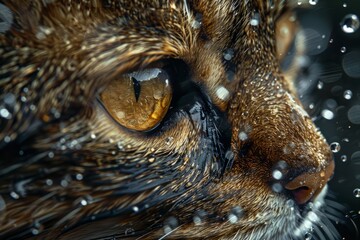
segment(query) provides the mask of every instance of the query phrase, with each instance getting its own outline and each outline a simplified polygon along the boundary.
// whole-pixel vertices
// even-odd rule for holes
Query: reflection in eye
[[[101,94],[100,98],[102,103],[110,115],[121,125],[129,129],[139,131],[147,131],[153,129],[159,124],[166,114],[171,102],[172,96],[172,89],[169,80],[169,76],[166,71],[160,68],[150,68],[124,75],[119,78],[112,81]]]

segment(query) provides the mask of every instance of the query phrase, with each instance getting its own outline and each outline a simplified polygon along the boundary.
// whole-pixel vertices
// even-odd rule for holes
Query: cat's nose
[[[334,161],[330,161],[328,165],[322,171],[313,173],[306,172],[296,177],[285,185],[286,189],[291,191],[295,200],[299,204],[304,204],[309,201],[315,198],[321,191],[326,184],[330,179],[333,174],[335,165]]]

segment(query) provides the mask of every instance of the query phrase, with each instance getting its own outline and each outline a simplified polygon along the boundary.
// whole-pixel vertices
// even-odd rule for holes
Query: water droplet
[[[340,151],[341,147],[339,143],[338,142],[334,142],[330,144],[330,148],[333,153],[336,153]]]
[[[352,94],[353,95],[351,90],[345,90],[343,95],[346,100],[350,100],[352,98]]]
[[[192,21],[192,27],[195,29],[197,29],[201,27],[202,23],[202,18],[203,18],[202,14],[198,13],[195,15],[195,19]]]
[[[91,133],[90,137],[92,138],[90,139],[96,139],[96,134],[95,133]]]
[[[201,225],[205,219],[207,215],[207,213],[203,210],[200,210],[196,211],[196,212],[193,218],[193,221],[195,225]]]
[[[167,145],[171,145],[173,142],[174,138],[172,137],[167,137],[165,140],[165,144]]]
[[[347,114],[348,118],[349,121],[354,124],[360,124],[360,105],[355,105],[353,106],[349,109]]]
[[[139,207],[135,206],[133,206],[132,209],[135,213],[138,213],[139,211]]]
[[[346,47],[344,46],[340,48],[341,53],[345,53],[346,51]]]
[[[83,180],[83,175],[81,173],[77,173],[75,176],[76,180],[80,181]]]
[[[345,33],[353,33],[359,28],[360,24],[359,18],[354,14],[347,14],[343,19],[340,24],[342,29]]]
[[[221,86],[217,88],[216,93],[217,96],[220,100],[225,101],[229,99],[230,95],[230,93],[225,87]]]
[[[340,158],[342,162],[346,162],[347,160],[347,156],[346,155],[342,155]]]
[[[151,163],[155,162],[156,159],[154,157],[150,157],[148,160],[150,164]]]
[[[309,211],[307,215],[307,217],[311,222],[315,223],[319,221],[320,219],[318,215],[313,211]]]
[[[4,33],[10,29],[12,24],[13,24],[13,14],[11,10],[6,6],[5,5],[0,3],[0,33]]]
[[[317,88],[320,89],[318,90],[323,89],[324,83],[321,81],[319,81],[317,85]]]
[[[357,50],[352,51],[344,55],[342,62],[342,66],[345,73],[349,76],[355,78],[359,78],[360,76],[360,50],[357,49]]]
[[[343,3],[343,7],[346,8],[347,7],[347,3]]]
[[[243,216],[244,212],[242,208],[239,206],[235,206],[237,207],[233,207],[230,211],[228,215],[228,221],[233,224],[239,221],[239,219]]]
[[[232,49],[226,49],[223,53],[223,55],[224,59],[228,61],[232,59],[234,56],[234,50]]]
[[[358,151],[354,152],[351,156],[351,159],[352,163],[356,165],[360,165],[360,151]]]
[[[316,5],[318,2],[318,0],[309,0],[309,4],[312,5]]]
[[[322,110],[321,114],[322,116],[323,117],[328,120],[332,120],[334,117],[334,113],[331,111],[327,109],[323,109],[325,110]]]
[[[179,224],[177,219],[174,217],[170,217],[168,218],[164,221],[164,225],[163,229],[165,234],[168,234],[172,232],[178,225]]]
[[[86,199],[82,199],[80,202],[81,205],[84,206],[88,205],[88,203]]]
[[[253,14],[253,15],[250,21],[250,25],[253,26],[258,26],[260,22],[260,14],[256,12],[254,13]]]
[[[8,93],[6,95],[5,93],[4,99],[4,103],[8,105],[13,106],[15,103],[16,98],[14,94]]]
[[[132,228],[127,228],[124,233],[125,233],[125,236],[134,235],[135,234],[135,230]]]
[[[272,190],[277,193],[278,193],[282,192],[283,188],[283,186],[279,183],[274,183],[272,186]]]
[[[120,141],[119,143],[118,141],[117,146],[119,150],[124,150],[124,147],[122,143]]]
[[[19,194],[15,193],[17,192],[12,191],[10,194],[10,195],[14,200],[15,198],[15,200],[20,198]]]
[[[244,141],[248,139],[248,136],[245,132],[241,131],[238,136],[240,137],[238,138],[242,141]]]
[[[330,38],[329,43],[333,43],[333,39],[331,39]]]
[[[0,117],[7,119],[11,119],[12,115],[8,110],[9,109],[3,108],[1,109],[0,110]]]
[[[226,151],[225,156],[226,159],[230,161],[232,161],[234,158],[234,154],[231,150],[227,150],[229,151]]]
[[[281,171],[277,169],[275,169],[272,173],[272,175],[275,180],[279,180],[282,179],[283,175]]]
[[[311,240],[312,238],[312,234],[310,232],[306,232],[304,236],[304,240]]]
[[[360,198],[360,188],[355,188],[353,191],[353,193],[356,198]]]
[[[53,180],[51,179],[46,179],[45,183],[47,184],[45,185],[52,186],[53,184]]]

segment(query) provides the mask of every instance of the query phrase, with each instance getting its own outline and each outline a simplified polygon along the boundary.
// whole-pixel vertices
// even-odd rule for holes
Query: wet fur
[[[285,79],[279,68],[275,39],[276,21],[289,6],[281,1],[266,2],[261,1],[82,1],[1,1],[15,14],[14,23],[9,31],[0,35],[0,98],[3,104],[6,97],[15,96],[15,101],[6,106],[12,114],[11,119],[0,119],[0,193],[7,205],[0,216],[0,237],[9,239],[35,236],[41,238],[88,239],[108,236],[150,239],[163,237],[165,226],[175,224],[169,238],[244,239],[290,239],[305,217],[285,203],[290,195],[275,193],[271,190],[271,170],[281,160],[286,162],[290,170],[287,177],[291,178],[303,171],[321,171],[331,159],[329,147],[302,108],[292,86],[292,79]],[[194,100],[170,110],[164,122],[154,131],[147,133],[132,132],[117,125],[98,103],[97,96],[113,78],[143,67],[162,59],[180,59],[189,66],[189,72],[183,76],[192,79],[204,97],[189,96]],[[243,209],[243,216],[234,225],[228,221],[229,214],[236,205]],[[261,15],[260,24],[255,27],[249,24],[254,9]],[[229,97],[223,100],[215,94],[220,85],[229,90]],[[234,50],[234,57],[228,62],[223,61],[223,51],[229,48]],[[193,219],[200,211],[206,213],[200,225],[195,225]],[[243,142],[238,136],[240,132],[246,132],[248,139]],[[229,81],[226,74],[229,69],[234,70],[234,77]],[[193,23],[201,16],[201,27],[194,28]]]

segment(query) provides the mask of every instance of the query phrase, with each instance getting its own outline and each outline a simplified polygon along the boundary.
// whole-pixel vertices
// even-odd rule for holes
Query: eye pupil
[[[139,82],[140,81],[138,81],[133,77],[131,77],[131,78],[133,85],[134,91],[136,102],[138,102],[140,95],[141,90],[141,86]]]

